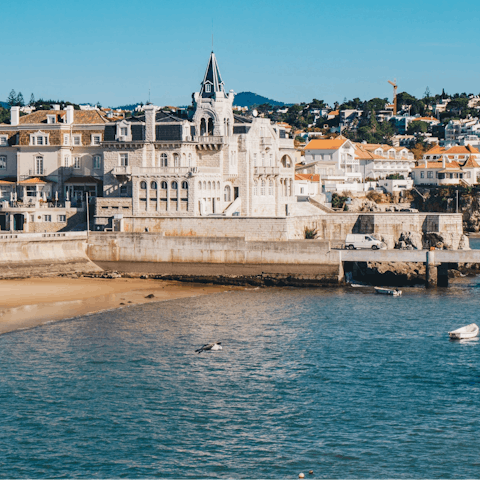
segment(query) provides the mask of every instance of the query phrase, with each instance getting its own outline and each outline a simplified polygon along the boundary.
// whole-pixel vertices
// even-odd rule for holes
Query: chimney
[[[156,110],[154,105],[146,105],[144,109],[145,113],[145,142],[155,142],[155,114]]]
[[[11,109],[11,125],[13,126],[17,126],[19,125],[20,111],[20,107],[18,106],[12,106]]]
[[[445,156],[442,156],[442,167],[445,168],[446,168],[446,161]]]
[[[66,124],[70,124],[69,125],[73,124],[74,120],[74,109],[73,105],[68,105],[66,109]]]

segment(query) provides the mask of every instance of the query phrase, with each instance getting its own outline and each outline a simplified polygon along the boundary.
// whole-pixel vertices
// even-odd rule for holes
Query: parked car
[[[387,249],[386,244],[370,235],[366,234],[347,234],[345,242],[345,248],[350,250],[357,249],[370,249],[374,250],[381,249]]]

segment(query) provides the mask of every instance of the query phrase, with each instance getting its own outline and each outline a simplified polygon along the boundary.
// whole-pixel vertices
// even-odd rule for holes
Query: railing
[[[133,167],[131,170],[133,175],[141,175],[152,174],[156,175],[167,174],[175,174],[186,175],[189,173],[193,174],[197,172],[197,167]]]
[[[17,240],[23,241],[30,240],[55,239],[87,239],[87,232],[85,231],[83,232],[66,232],[44,233],[26,233],[18,232],[7,234],[0,234],[0,241]]]
[[[224,137],[220,136],[196,136],[193,140],[200,144],[223,144],[224,142]]]
[[[256,166],[258,167],[254,167],[254,174],[257,175],[278,175],[280,172],[280,168],[278,167],[264,166]]]
[[[127,175],[131,175],[132,167],[130,166],[115,166],[112,170],[113,174],[116,175],[120,175],[122,176]]]

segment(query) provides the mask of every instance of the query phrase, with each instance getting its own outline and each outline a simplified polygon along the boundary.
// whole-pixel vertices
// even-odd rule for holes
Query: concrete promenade
[[[432,251],[424,250],[339,250],[341,257],[341,261],[366,262],[410,262],[423,263],[427,262],[427,255],[432,263],[480,263],[480,250],[436,250]]]

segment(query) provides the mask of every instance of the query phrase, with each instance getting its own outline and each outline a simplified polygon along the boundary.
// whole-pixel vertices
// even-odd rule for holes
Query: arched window
[[[205,136],[206,134],[206,122],[205,118],[202,118],[200,124],[200,134],[201,136]]]
[[[175,153],[174,156],[174,165],[175,167],[179,167],[180,165],[180,157],[179,155]]]
[[[160,156],[160,166],[163,167],[168,167],[168,157],[166,153],[162,153]]]
[[[273,155],[274,154],[270,153],[270,166],[274,166]]]
[[[157,190],[158,186],[157,187],[157,183],[156,181],[152,181],[150,186],[152,190]]]
[[[188,183],[187,181],[183,181],[182,184],[182,189],[187,190],[188,190]]]
[[[261,182],[261,195],[264,196],[265,196],[265,191],[266,183],[263,179]]]
[[[292,191],[291,187],[292,183],[290,179],[289,181],[287,178],[287,186],[288,190],[287,192],[287,196],[291,196],[291,191]]]
[[[214,191],[216,188],[216,182],[214,182],[216,181],[212,182],[212,187]]]
[[[285,154],[282,158],[281,162],[284,168],[290,168],[292,165],[292,163],[290,159],[291,158],[286,155]]]
[[[175,181],[173,181],[171,185],[171,186],[173,190],[177,190],[178,188],[178,183]]]
[[[268,191],[269,196],[273,196],[274,194],[274,184],[272,180],[270,180],[269,183],[269,193]]]
[[[188,166],[190,167],[194,166],[192,164],[192,155],[190,152],[188,155]]]
[[[229,185],[226,185],[224,189],[224,201],[226,202],[230,202],[231,200],[231,189]]]
[[[220,182],[217,182],[217,188],[220,192]]]
[[[262,153],[262,166],[266,166],[265,155],[265,153]]]
[[[206,190],[207,188],[207,184],[205,180],[203,183],[203,189]]]
[[[258,163],[257,157],[258,157],[257,153],[254,153],[253,156],[253,162],[255,167],[259,165],[258,164],[257,161]]]
[[[167,183],[166,181],[162,181],[161,184],[161,188],[165,190],[167,189]]]
[[[254,183],[253,194],[254,196],[258,196],[258,183],[256,180]]]
[[[198,185],[199,190],[202,190],[202,182],[200,181]]]
[[[145,181],[141,181],[140,184],[140,189],[144,190],[145,189],[147,188],[147,185]]]
[[[208,189],[210,192],[211,188],[211,183],[209,180],[208,185]]]
[[[208,120],[208,135],[213,135],[214,129],[214,125],[213,120],[214,119],[210,118]]]
[[[182,166],[186,166],[186,155],[184,152],[182,155]]]

